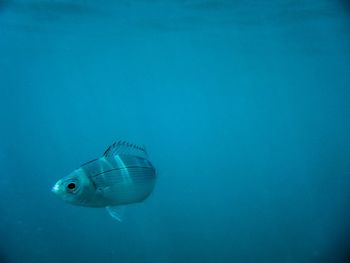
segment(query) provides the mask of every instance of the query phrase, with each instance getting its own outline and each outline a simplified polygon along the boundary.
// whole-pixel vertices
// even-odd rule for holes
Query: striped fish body
[[[104,153],[102,157],[88,162],[82,165],[67,176],[58,181],[51,190],[64,201],[78,206],[95,207],[105,207],[114,218],[116,213],[112,211],[112,208],[117,206],[140,202],[144,200],[150,195],[154,188],[156,179],[156,173],[155,169],[149,160],[145,149],[141,147],[124,142],[118,142],[110,146]]]
[[[108,157],[104,156],[96,160],[90,162],[84,165],[80,168],[82,173],[86,175],[94,190],[93,198],[88,198],[84,205],[94,207],[103,207],[129,204],[143,201],[150,195],[154,188],[156,175],[154,167],[149,160],[142,157],[132,155],[120,154]]]

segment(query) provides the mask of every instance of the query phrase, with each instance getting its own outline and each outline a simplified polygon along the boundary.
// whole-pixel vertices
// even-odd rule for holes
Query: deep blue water
[[[160,0],[0,0],[0,113],[1,119],[0,142],[0,263],[116,262],[159,263],[195,262],[338,263],[350,262],[347,251],[350,247],[350,5],[347,1],[325,0],[298,1]],[[158,171],[157,185],[151,197],[142,203],[128,206],[122,223],[115,222],[104,210],[71,206],[58,199],[49,191],[55,182],[86,161],[99,157],[112,142],[120,139],[146,145],[151,159]]]

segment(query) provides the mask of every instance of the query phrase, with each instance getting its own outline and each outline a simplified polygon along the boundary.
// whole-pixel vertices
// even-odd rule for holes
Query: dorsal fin
[[[133,144],[131,144],[125,141],[117,141],[119,142],[115,142],[107,148],[103,155],[107,158],[112,156],[119,155],[133,155],[141,157],[146,159],[148,156],[145,148],[144,147]]]

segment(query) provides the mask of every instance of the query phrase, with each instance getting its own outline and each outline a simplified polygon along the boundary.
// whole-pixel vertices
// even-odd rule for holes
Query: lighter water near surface
[[[0,263],[36,262],[136,262],[140,263],[215,262],[349,262],[350,140],[350,7],[347,1],[313,0],[266,1],[190,0],[157,1],[27,0],[1,0],[0,5],[0,165]],[[123,223],[116,222],[104,210],[76,207],[62,202],[49,192],[54,183],[86,161],[99,157],[112,142],[120,139],[146,145],[151,159],[157,169],[158,179],[155,191],[145,202],[126,207]]]

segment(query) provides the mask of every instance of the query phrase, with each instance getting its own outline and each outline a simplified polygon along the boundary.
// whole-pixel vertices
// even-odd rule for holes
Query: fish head
[[[89,181],[87,177],[82,169],[76,169],[72,173],[56,182],[56,183],[52,188],[52,192],[61,199],[66,202],[77,205],[83,205],[87,202],[86,197],[89,196],[90,187],[91,183]]]

